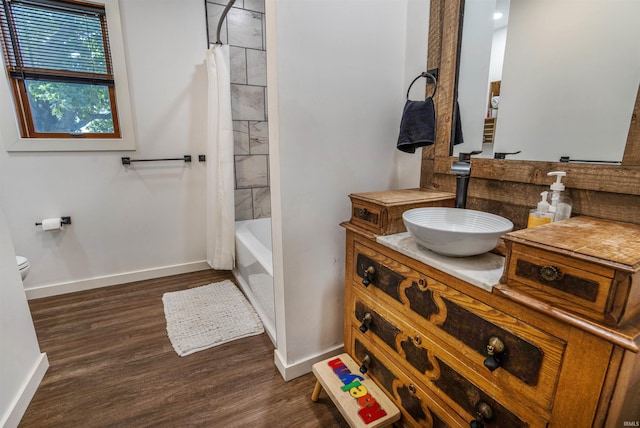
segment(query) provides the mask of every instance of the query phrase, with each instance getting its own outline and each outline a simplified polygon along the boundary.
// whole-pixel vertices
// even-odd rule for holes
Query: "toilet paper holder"
[[[69,216],[62,216],[61,219],[61,224],[63,224],[67,225],[71,224],[71,217]],[[37,226],[41,226],[42,224],[42,222],[36,222],[35,225]]]

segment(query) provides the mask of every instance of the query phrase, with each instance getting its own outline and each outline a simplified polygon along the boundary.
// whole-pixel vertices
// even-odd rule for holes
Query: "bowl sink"
[[[485,253],[495,248],[499,243],[500,236],[512,230],[514,225],[510,220],[494,214],[467,209],[435,207],[436,208],[419,208],[408,210],[403,213],[403,221],[408,231],[417,243],[439,254],[456,257],[466,257]]]

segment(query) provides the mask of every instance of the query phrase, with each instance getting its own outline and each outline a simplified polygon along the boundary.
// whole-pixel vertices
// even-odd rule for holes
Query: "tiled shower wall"
[[[267,217],[271,216],[268,159],[269,154],[266,77],[266,56],[264,0],[237,0],[228,13],[221,30],[221,41],[230,46],[231,96],[234,133],[235,183],[235,206],[236,220],[245,220],[255,218]],[[215,43],[218,21],[228,0],[207,0],[207,15],[209,31],[209,43]]]

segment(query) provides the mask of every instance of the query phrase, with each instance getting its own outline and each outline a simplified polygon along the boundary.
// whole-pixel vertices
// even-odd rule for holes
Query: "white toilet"
[[[18,267],[22,280],[24,280],[28,273],[30,269],[30,266],[28,261],[27,258],[20,256],[16,256],[16,259]]]

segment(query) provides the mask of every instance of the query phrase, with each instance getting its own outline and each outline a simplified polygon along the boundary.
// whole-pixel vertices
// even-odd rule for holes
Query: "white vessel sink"
[[[418,208],[409,210],[403,213],[403,221],[408,231],[417,243],[439,254],[456,257],[466,257],[485,253],[495,248],[499,243],[500,236],[512,230],[514,224],[509,220],[497,215],[468,209],[435,207],[437,208]]]

